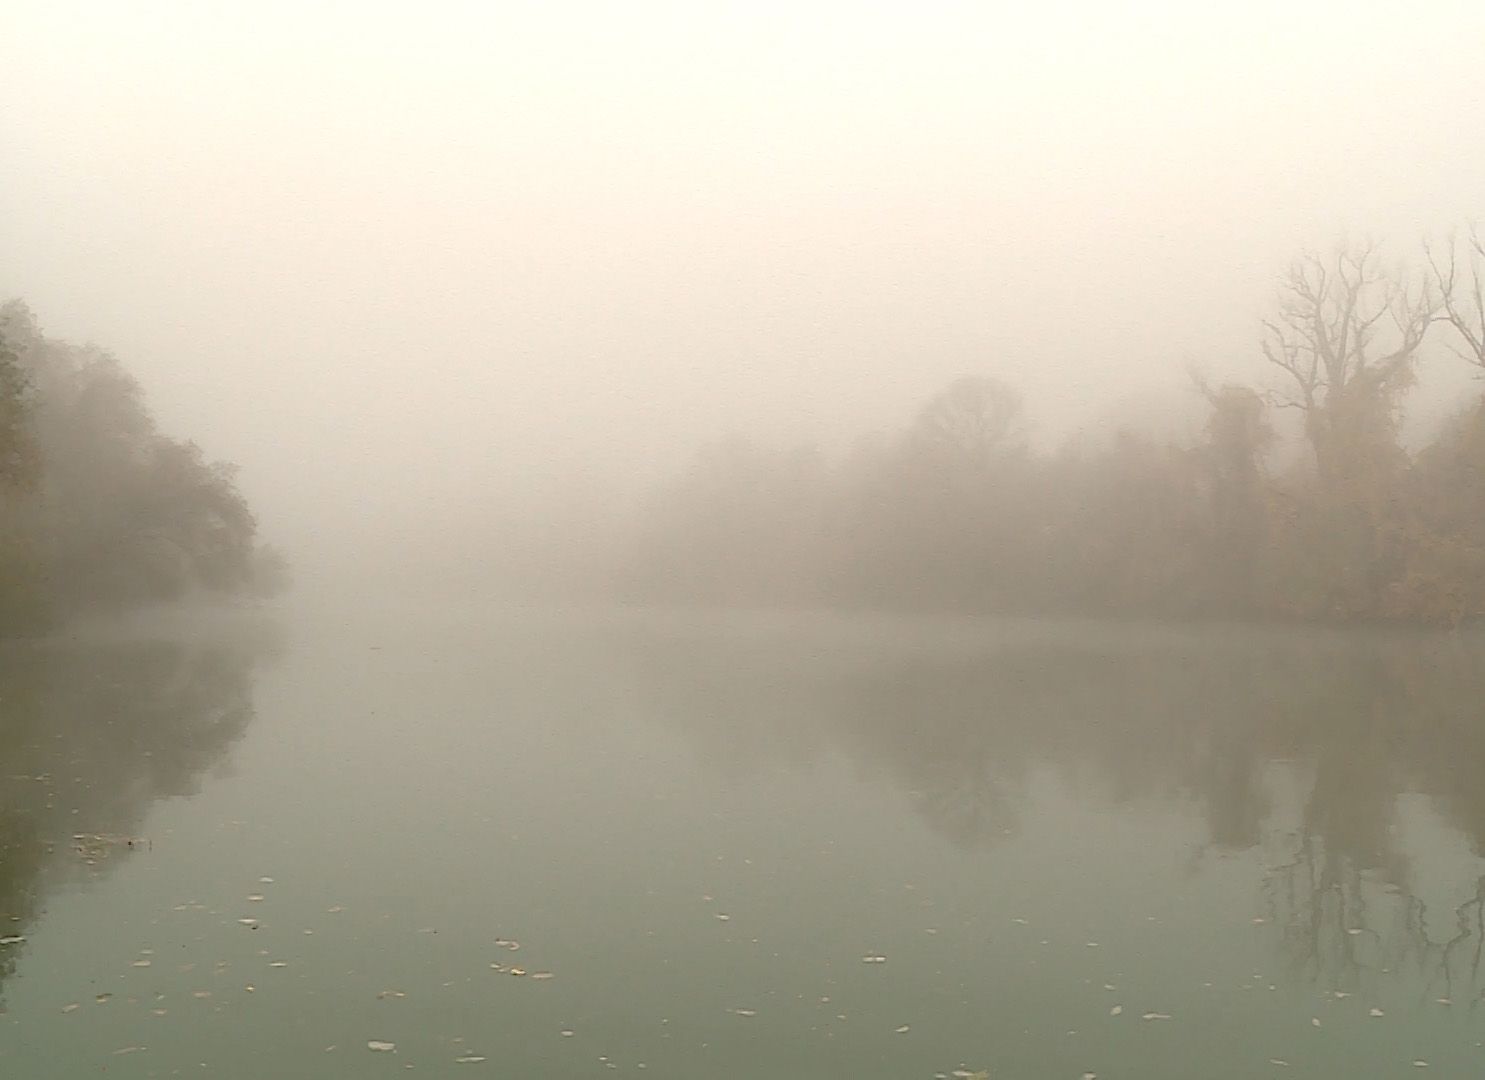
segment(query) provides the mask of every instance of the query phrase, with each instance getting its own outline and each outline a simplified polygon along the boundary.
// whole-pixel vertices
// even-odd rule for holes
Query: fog
[[[1296,4],[148,2],[10,1],[0,30],[0,1076],[417,1076],[876,1077],[1203,1077],[1481,1075],[1477,1011],[1485,987],[1485,269],[1484,6]]]
[[[1102,439],[1127,422],[1160,439],[1195,437],[1206,417],[1188,372],[1272,386],[1257,343],[1279,276],[1298,254],[1376,238],[1399,260],[1477,216],[1485,159],[1469,137],[1485,86],[1471,42],[1485,26],[1476,6],[1438,3],[1403,17],[1341,5],[789,5],[21,4],[8,5],[0,57],[0,297],[24,297],[47,335],[106,347],[139,379],[163,429],[235,464],[262,536],[287,550],[301,583],[476,561],[504,535],[535,544],[558,502],[580,540],[605,531],[610,514],[688,469],[698,447],[735,433],[768,447],[810,443],[839,458],[872,433],[890,440],[942,386],[964,373],[1003,380],[1022,395],[1028,446],[1048,454],[1079,433]],[[1425,429],[1457,404],[1469,370],[1430,343],[1409,423]]]

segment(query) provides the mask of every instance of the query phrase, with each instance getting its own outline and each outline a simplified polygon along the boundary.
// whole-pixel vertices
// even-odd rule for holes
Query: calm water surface
[[[1481,963],[1485,877],[1485,641],[1458,637],[621,614],[365,606],[180,623],[164,633],[91,635],[0,652],[0,1077],[540,1077],[1077,1078],[1478,1076],[1485,1072]]]

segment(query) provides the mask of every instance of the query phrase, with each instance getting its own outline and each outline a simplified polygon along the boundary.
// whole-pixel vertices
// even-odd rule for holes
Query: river
[[[177,619],[0,648],[0,1077],[466,1077],[1085,1078],[1477,1076],[1484,1071],[1481,959],[1485,881],[1485,639],[1466,635],[634,612],[353,603]]]

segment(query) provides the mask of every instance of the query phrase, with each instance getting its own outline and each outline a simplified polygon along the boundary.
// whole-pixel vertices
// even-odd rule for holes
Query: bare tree
[[[963,376],[956,379],[932,398],[919,413],[912,434],[916,445],[935,457],[960,461],[966,464],[983,465],[995,454],[1015,444],[1021,412],[1021,397],[1010,385],[998,379],[982,376]]]
[[[1276,400],[1279,405],[1301,409],[1305,415],[1305,430],[1322,474],[1328,478],[1368,463],[1349,459],[1358,452],[1366,459],[1393,423],[1397,397],[1412,383],[1414,361],[1436,310],[1429,288],[1412,289],[1400,275],[1381,269],[1375,246],[1341,250],[1330,260],[1308,254],[1293,264],[1280,283],[1276,316],[1264,321],[1263,353],[1268,361],[1286,374],[1288,385]]]
[[[1454,237],[1449,238],[1447,262],[1443,262],[1430,245],[1423,246],[1432,276],[1432,284],[1437,288],[1442,310],[1439,319],[1449,323],[1463,343],[1451,343],[1451,349],[1469,363],[1485,371],[1485,243],[1473,225],[1463,246],[1463,266],[1461,262],[1460,242]]]

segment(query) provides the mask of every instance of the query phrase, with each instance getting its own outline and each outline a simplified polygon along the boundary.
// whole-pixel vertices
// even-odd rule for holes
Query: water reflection
[[[152,803],[162,798],[193,794],[209,771],[220,767],[253,719],[252,678],[255,665],[277,652],[278,636],[271,624],[237,621],[175,626],[169,634],[109,633],[63,642],[11,644],[0,651],[0,871],[0,938],[23,938],[52,888],[104,874],[149,840],[136,834]],[[0,945],[0,995],[24,947],[23,940]]]
[[[1194,862],[1246,854],[1263,870],[1255,886],[1255,922],[1268,923],[1292,975],[1347,994],[1378,978],[1407,976],[1423,995],[1479,1002],[1485,890],[1476,859],[1485,843],[1485,723],[1485,640],[1466,636],[1321,636],[1282,632],[1160,633],[1089,631],[977,640],[971,631],[934,642],[843,639],[829,632],[784,639],[757,632],[719,631],[703,638],[657,635],[639,642],[630,654],[649,709],[694,742],[700,756],[736,773],[841,755],[866,776],[889,779],[933,831],[963,849],[983,849],[1016,834],[1020,817],[1033,810],[1032,785],[1048,776],[1085,806],[1156,809],[1201,821],[1206,838]]]

